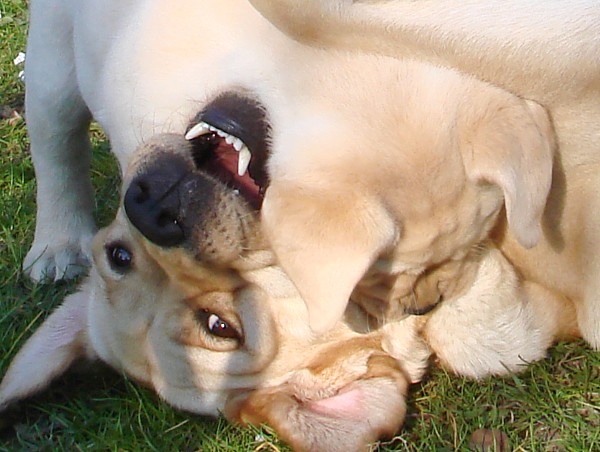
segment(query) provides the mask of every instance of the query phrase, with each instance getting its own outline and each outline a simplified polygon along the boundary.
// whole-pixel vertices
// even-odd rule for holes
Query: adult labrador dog
[[[505,198],[507,223],[502,219],[493,236],[503,252],[526,280],[535,282],[576,303],[578,322],[584,338],[596,349],[600,349],[600,217],[597,213],[600,202],[600,183],[597,177],[600,159],[600,4],[592,0],[565,1],[471,0],[431,1],[377,0],[301,2],[296,0],[249,0],[261,13],[293,38],[318,47],[402,58],[411,58],[461,70],[543,105],[548,111],[559,142],[553,158],[552,184],[545,204],[550,161],[548,154],[535,156],[535,146],[526,146],[499,157],[490,167],[498,142],[487,138],[487,151],[465,159],[465,174],[454,179],[442,173],[440,179],[457,188],[465,181],[484,180],[502,188],[495,196]],[[457,206],[463,193],[432,194],[417,214],[398,199],[399,191],[419,205],[423,198],[410,188],[402,189],[399,184],[377,184],[371,195],[342,202],[337,210],[336,191],[350,180],[329,177],[322,187],[301,179],[301,172],[288,168],[287,178],[297,182],[292,191],[286,186],[271,191],[271,202],[263,215],[267,233],[283,267],[297,284],[311,311],[311,323],[318,329],[328,326],[343,311],[348,295],[368,268],[380,268],[383,275],[399,272],[419,272],[441,259],[460,260],[466,244],[456,240],[482,230],[474,221],[463,232],[447,235],[443,229],[452,225],[434,202],[441,201],[461,219],[473,208]],[[398,180],[407,177],[403,160],[383,163]],[[369,211],[349,222],[346,217],[356,212],[355,205],[382,205],[380,212]],[[427,225],[417,240],[410,238],[418,216],[427,216]],[[400,79],[395,87],[402,89],[405,83]],[[317,258],[320,265],[305,265]],[[294,213],[289,215],[289,204],[294,204]],[[313,214],[319,221],[309,221]]]
[[[492,244],[481,244],[468,258],[474,270],[473,280],[428,314],[382,318],[370,315],[359,303],[350,302],[343,318],[324,334],[315,335],[309,325],[306,305],[293,284],[278,265],[261,232],[257,211],[228,184],[224,184],[200,165],[197,145],[176,134],[160,134],[148,140],[135,156],[124,182],[128,193],[113,223],[98,233],[94,241],[92,270],[76,294],[69,295],[17,353],[0,386],[0,411],[43,389],[79,359],[101,360],[156,391],[160,397],[176,407],[201,414],[223,415],[240,424],[270,424],[296,451],[359,451],[382,436],[392,436],[402,424],[406,413],[405,397],[408,385],[421,379],[431,353],[449,370],[474,378],[519,371],[532,361],[542,358],[553,340],[576,331],[574,307],[536,285],[521,282],[513,268]],[[160,245],[140,232],[148,232],[144,217],[135,215],[145,204],[141,186],[167,163],[178,170],[172,175],[180,184],[166,183],[176,195],[187,233],[177,244]],[[444,278],[442,269],[419,281],[416,287],[440,284]],[[427,137],[439,124],[426,122],[422,137]]]

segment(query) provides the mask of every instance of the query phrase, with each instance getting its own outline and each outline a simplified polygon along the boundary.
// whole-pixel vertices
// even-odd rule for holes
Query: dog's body
[[[174,9],[171,2],[63,2],[48,10],[40,0],[33,3],[27,73],[27,106],[36,170],[40,178],[38,232],[29,259],[52,242],[60,246],[30,268],[34,278],[49,270],[59,278],[92,231],[89,193],[81,193],[87,157],[76,154],[87,148],[85,133],[91,113],[105,128],[125,176],[124,207],[114,224],[97,236],[91,278],[42,327],[15,360],[2,385],[0,399],[3,406],[41,389],[80,356],[99,358],[147,384],[173,405],[199,413],[225,412],[229,418],[246,422],[268,421],[297,448],[355,449],[383,434],[392,434],[403,421],[405,385],[420,378],[431,350],[449,369],[473,377],[518,370],[524,362],[540,359],[554,338],[577,331],[571,303],[533,283],[523,283],[496,247],[484,245],[508,192],[515,214],[509,220],[523,242],[530,243],[528,226],[540,215],[550,181],[553,134],[543,108],[453,71],[415,62],[318,50],[288,40],[243,2],[234,0],[211,3],[183,2]],[[203,170],[206,141],[191,134],[197,121],[227,115],[246,134],[246,121],[255,122],[238,111],[265,111],[269,138],[268,174],[270,179],[262,215],[277,211],[278,191],[303,183],[311,183],[296,207],[313,200],[310,190],[329,190],[337,204],[325,217],[309,218],[335,230],[362,224],[367,227],[361,260],[366,267],[379,252],[393,256],[385,244],[369,241],[373,229],[409,239],[403,253],[412,253],[418,266],[374,267],[358,288],[344,324],[336,320],[326,334],[314,335],[303,298],[275,263],[244,201],[212,177],[187,176]],[[377,300],[395,304],[413,290],[430,285],[445,298],[443,304],[430,314],[406,318],[402,309],[378,311]],[[501,175],[514,164],[521,169],[515,193]],[[55,165],[60,161],[69,166],[81,163],[80,172],[57,178]],[[491,140],[499,159],[490,163],[477,158]],[[157,225],[147,221],[157,206],[171,220]],[[392,277],[393,297],[379,280],[382,274]],[[255,162],[261,158],[252,146],[251,173],[262,174]],[[384,203],[379,202],[387,183],[396,190]],[[348,223],[328,225],[340,210]],[[400,228],[388,207],[405,215]],[[54,225],[67,220],[62,236],[56,236]],[[83,203],[73,196],[60,200],[63,192],[83,194]],[[347,265],[342,252],[334,264],[341,269]],[[123,211],[144,235],[132,230]],[[525,169],[532,169],[529,180],[520,181]],[[437,267],[429,273],[420,271],[431,263]],[[261,143],[252,133],[244,141]],[[170,131],[169,139],[151,137]],[[296,244],[309,237],[300,234]]]
[[[558,140],[558,152],[554,160],[553,180],[542,222],[542,233],[536,246],[526,250],[510,232],[499,227],[496,236],[503,251],[528,280],[534,281],[576,302],[580,327],[585,338],[596,349],[600,348],[599,255],[599,216],[595,213],[600,199],[600,186],[597,177],[600,158],[600,7],[597,2],[585,0],[573,2],[467,1],[369,1],[347,2],[333,0],[307,4],[290,0],[250,0],[262,13],[295,39],[320,47],[389,55],[400,58],[410,57],[455,68],[504,88],[522,97],[534,100],[548,109]],[[315,250],[305,249],[297,256],[276,245],[275,249],[286,270]],[[302,279],[307,286],[323,284],[310,268],[293,269],[290,273],[293,280]],[[286,235],[286,228],[279,223],[279,235]],[[343,297],[335,295],[326,301],[337,299],[343,304]],[[318,243],[315,247],[322,251],[327,244]],[[331,254],[325,247],[324,256]]]
[[[200,107],[226,87],[251,88],[269,107],[272,120],[298,126],[281,129],[274,123],[273,148],[286,150],[272,154],[268,169],[274,186],[267,195],[263,216],[265,228],[277,255],[310,307],[312,328],[324,330],[338,319],[351,292],[369,267],[389,279],[403,274],[418,275],[429,266],[451,259],[459,261],[470,244],[468,234],[485,236],[488,231],[461,212],[464,232],[442,242],[446,250],[434,250],[422,236],[420,246],[397,234],[407,218],[416,221],[416,208],[405,212],[402,203],[415,195],[415,189],[398,190],[395,166],[391,166],[388,188],[383,174],[373,171],[377,194],[350,202],[342,211],[365,210],[355,227],[346,218],[333,216],[331,207],[357,179],[331,178],[331,163],[323,162],[323,154],[308,149],[343,148],[341,136],[354,134],[351,127],[362,128],[362,121],[338,127],[333,111],[345,104],[344,90],[356,88],[347,78],[338,79],[340,88],[310,96],[306,87],[333,74],[354,70],[342,54],[309,48],[284,37],[242,2],[210,4],[210,17],[197,12],[202,8],[190,3],[175,9],[163,2],[104,3],[63,1],[48,7],[40,0],[32,4],[27,73],[27,114],[38,184],[38,216],[35,239],[24,265],[33,278],[70,276],[81,270],[94,228],[91,213],[93,197],[86,171],[89,164],[88,122],[93,115],[106,131],[123,169],[136,146],[157,132],[182,133]],[[406,54],[452,65],[536,100],[550,109],[552,123],[558,134],[559,153],[553,159],[530,152],[530,161],[518,163],[523,177],[509,188],[518,199],[527,199],[512,216],[521,231],[497,229],[496,234],[504,252],[527,279],[577,303],[582,334],[595,348],[599,347],[598,268],[595,236],[600,229],[594,211],[599,198],[593,176],[598,165],[598,90],[593,25],[598,18],[598,8],[586,1],[569,6],[561,40],[545,38],[557,27],[533,27],[523,34],[528,18],[515,9],[516,30],[507,28],[509,46],[502,41],[497,28],[481,30],[471,20],[479,10],[476,4],[448,5],[455,20],[447,22],[429,13],[434,6],[427,2],[387,2],[384,10],[380,3],[355,4],[348,14],[333,18],[321,13],[322,22],[311,20],[312,32],[296,36],[324,45],[347,45],[362,51],[379,51],[399,57]],[[398,82],[399,74],[365,75],[379,80],[379,85],[400,88],[412,81]],[[307,8],[276,23],[290,27],[316,11]],[[390,39],[382,39],[380,14],[392,13]],[[503,176],[476,169],[466,176],[498,182]],[[330,222],[323,234],[323,223],[306,219],[318,211],[326,212]],[[341,152],[334,175],[355,170],[341,167],[349,152]],[[399,44],[414,30],[416,36],[429,36],[404,47]],[[551,175],[552,185],[543,218],[539,217]],[[391,118],[384,140],[402,140],[400,134],[394,138]],[[445,221],[421,212],[422,224]],[[469,39],[458,39],[450,26],[454,23]],[[434,202],[437,211],[445,202],[430,196],[426,203]],[[376,40],[365,39],[369,34],[351,32],[366,27]],[[228,27],[217,26],[217,18],[228,16]],[[287,213],[291,204],[304,207],[291,216]],[[538,192],[516,193],[528,184]],[[423,178],[426,190],[436,190],[429,179]],[[364,56],[365,68],[379,58]],[[380,225],[374,230],[363,229],[372,220]],[[458,186],[461,182],[447,175],[446,183]],[[394,43],[375,50],[374,42]],[[371,96],[365,89],[363,102],[368,106]],[[329,131],[320,135],[318,120]],[[136,17],[136,26],[130,26],[127,17]],[[305,261],[319,261],[317,266],[306,266]],[[178,33],[155,33],[164,28]],[[311,179],[303,177],[310,171],[316,175]],[[513,127],[510,122],[493,127]],[[552,9],[548,17],[558,17]]]

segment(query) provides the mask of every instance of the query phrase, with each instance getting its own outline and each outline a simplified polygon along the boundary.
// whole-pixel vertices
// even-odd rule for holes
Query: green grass
[[[591,451],[600,449],[600,354],[592,351],[582,343],[560,344],[551,350],[549,359],[533,365],[521,375],[507,378],[492,378],[477,382],[461,379],[436,369],[424,384],[412,388],[409,403],[410,412],[406,427],[394,441],[380,446],[381,450],[439,451],[467,450],[471,433],[478,428],[499,429],[508,435],[513,450],[532,451]],[[174,410],[146,390],[107,369],[96,372],[74,373],[59,381],[43,394],[20,405],[17,410],[0,416],[0,450],[67,450],[160,451],[287,450],[270,432],[254,429],[238,429],[221,420],[206,419]],[[4,373],[11,359],[24,341],[65,295],[74,289],[76,282],[35,286],[20,273],[20,265],[33,238],[35,205],[35,183],[23,119],[11,117],[0,119],[0,374]],[[25,48],[26,12],[24,0],[2,0],[0,10],[0,106],[17,107],[22,104],[23,87],[17,76],[20,69],[13,64],[14,57]],[[106,224],[114,213],[119,182],[115,163],[101,134],[97,130],[94,134],[95,156],[93,175],[98,197],[97,216],[100,224]]]

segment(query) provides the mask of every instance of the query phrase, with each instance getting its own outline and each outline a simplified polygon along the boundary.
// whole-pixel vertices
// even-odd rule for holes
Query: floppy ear
[[[274,181],[268,189],[261,213],[264,231],[281,265],[295,285],[307,306],[311,328],[319,334],[332,327],[343,315],[351,293],[357,283],[382,250],[392,242],[396,235],[395,225],[385,209],[375,200],[369,200],[359,193],[335,193],[331,191],[310,191],[303,187],[298,187],[286,182]],[[345,186],[338,189],[345,190]]]
[[[474,108],[482,111],[475,117],[468,113],[463,119],[467,121],[461,128],[461,150],[466,171],[470,179],[479,182],[488,182],[499,186],[503,193],[509,227],[517,239],[526,248],[536,245],[541,235],[541,219],[551,185],[553,156],[555,145],[553,132],[547,112],[535,102],[511,97],[502,103],[491,105],[476,104]]]
[[[329,394],[336,382],[330,381],[333,375],[344,381],[344,375],[329,367],[318,369],[305,369],[297,372],[288,382],[278,386],[235,395],[226,403],[224,415],[230,420],[245,425],[269,424],[282,439],[298,451],[320,451],[341,452],[365,450],[369,444],[383,437],[392,437],[402,426],[406,411],[405,399],[408,383],[396,360],[382,353],[376,353],[368,358],[365,372],[352,381],[348,382],[333,394]]]
[[[57,377],[64,373],[76,359],[85,357],[90,358],[94,357],[87,340],[87,309],[90,294],[85,290],[68,296],[60,307],[46,319],[40,327],[26,343],[13,360],[0,386],[0,412],[11,404],[28,397],[43,390]]]

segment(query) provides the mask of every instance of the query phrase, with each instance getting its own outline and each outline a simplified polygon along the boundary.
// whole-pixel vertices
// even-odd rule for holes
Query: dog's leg
[[[586,250],[580,257],[579,266],[584,273],[583,296],[576,304],[578,325],[582,336],[594,349],[600,350],[600,277],[600,253],[598,241],[600,237],[600,220],[597,215],[598,207],[594,207],[600,205],[600,183],[595,183],[589,189],[589,195],[582,197],[582,210],[585,215],[582,222],[585,226],[582,230],[584,234],[581,249]],[[599,168],[594,167],[595,171]]]
[[[547,348],[558,338],[577,335],[574,306],[570,301],[553,293],[534,283],[520,282],[514,270],[499,251],[491,249],[482,260],[477,277],[468,292],[456,298],[444,301],[432,314],[423,331],[425,338],[443,365],[458,374],[473,378],[481,378],[491,374],[502,374],[523,370],[527,364],[545,357]]]
[[[596,350],[600,350],[600,299],[599,301],[600,282],[596,280],[586,285],[586,292],[584,300],[577,307],[578,324],[583,338]],[[598,275],[600,269],[596,268],[594,275]]]
[[[525,309],[529,310],[533,315],[532,319],[535,329],[542,332],[554,341],[562,339],[572,339],[581,335],[577,320],[576,308],[574,303],[566,297],[557,292],[552,291],[541,285],[528,281],[524,281],[523,287],[526,303]]]
[[[62,2],[54,2],[46,8],[43,2],[33,2],[30,14],[30,31],[27,52],[26,75],[26,116],[37,183],[37,216],[34,242],[24,261],[23,267],[33,280],[72,278],[83,270],[88,262],[88,247],[95,230],[92,211],[94,201],[89,172],[91,149],[88,134],[90,114],[78,89],[74,56],[71,17]]]

